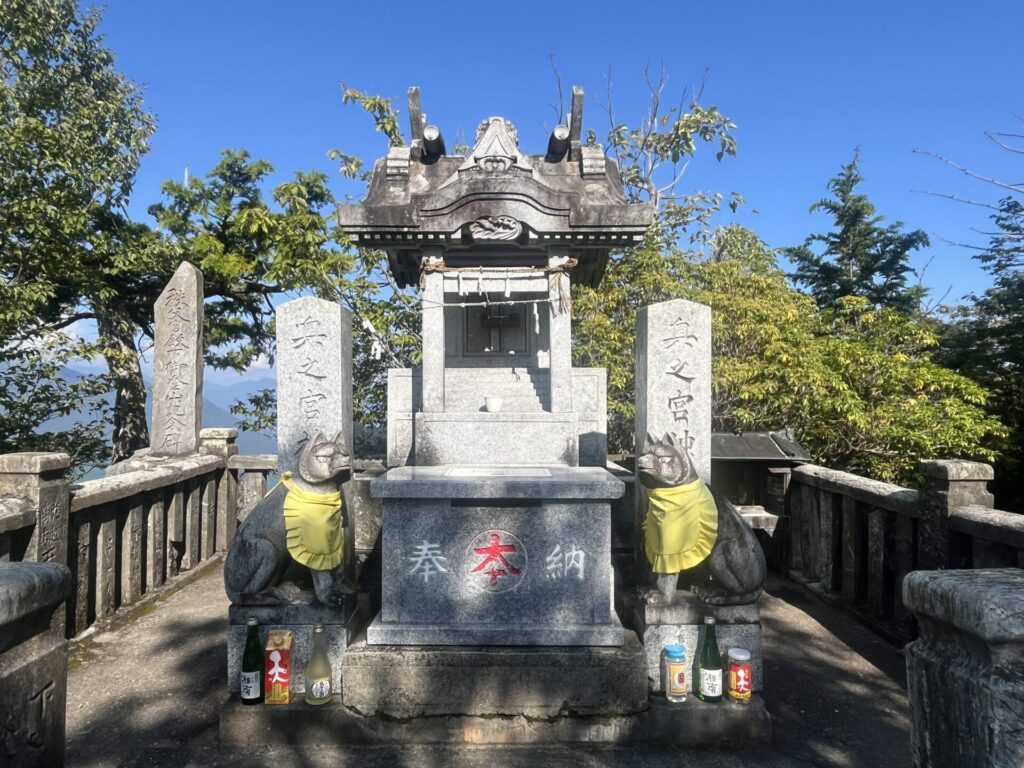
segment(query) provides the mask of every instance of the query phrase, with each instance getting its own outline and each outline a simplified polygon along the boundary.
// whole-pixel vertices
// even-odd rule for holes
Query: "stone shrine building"
[[[610,251],[638,243],[653,218],[651,205],[626,203],[617,167],[599,147],[581,144],[583,92],[575,88],[570,125],[555,127],[544,154],[524,154],[516,128],[502,117],[489,117],[478,126],[473,149],[465,156],[448,156],[440,131],[421,118],[418,89],[410,89],[411,147],[393,147],[375,166],[365,202],[340,207],[340,221],[355,245],[384,249],[398,286],[422,286],[422,366],[388,371],[387,474],[373,483],[372,494],[383,500],[382,610],[367,629],[368,644],[622,646],[625,635],[613,609],[610,502],[624,495],[625,485],[606,470],[606,370],[571,367],[571,283],[598,286]]]

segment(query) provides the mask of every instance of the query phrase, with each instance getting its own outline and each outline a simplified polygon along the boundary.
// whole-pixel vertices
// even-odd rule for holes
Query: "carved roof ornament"
[[[469,231],[474,240],[514,240],[518,238],[523,230],[522,224],[516,219],[510,216],[499,215],[483,217],[476,220],[469,225]]]
[[[489,174],[503,173],[515,169],[532,173],[532,166],[526,157],[520,152],[518,144],[518,133],[511,122],[501,117],[493,116],[483,121],[477,129],[475,146],[459,169],[459,173],[479,171]]]
[[[535,143],[539,153],[524,155],[516,127],[504,118],[492,115],[479,124],[473,149],[466,154],[447,154],[438,126],[426,126],[418,87],[409,89],[410,145],[392,149],[375,164],[366,199],[361,204],[341,204],[338,211],[339,221],[353,243],[387,251],[390,270],[399,286],[417,285],[425,255],[436,250],[454,263],[494,266],[529,263],[549,264],[555,246],[573,261],[573,284],[595,286],[600,282],[610,251],[628,248],[640,242],[655,213],[649,203],[627,203],[618,166],[599,147],[582,144],[584,93],[574,86],[570,117],[553,142],[542,135],[521,137]]]

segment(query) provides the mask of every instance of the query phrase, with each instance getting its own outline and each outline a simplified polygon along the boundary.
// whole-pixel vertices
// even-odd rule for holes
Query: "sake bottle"
[[[721,702],[723,692],[723,666],[715,629],[715,619],[709,616],[704,618],[705,630],[698,659],[700,668],[700,676],[698,682],[698,698],[706,702]]]
[[[240,682],[240,697],[243,704],[249,705],[258,704],[264,702],[263,675],[264,658],[259,638],[257,618],[248,618],[247,623],[247,634],[242,659]]]
[[[315,705],[325,704],[332,699],[332,668],[326,651],[323,624],[315,624],[313,632],[313,646],[311,656],[305,670],[305,700],[308,704]]]

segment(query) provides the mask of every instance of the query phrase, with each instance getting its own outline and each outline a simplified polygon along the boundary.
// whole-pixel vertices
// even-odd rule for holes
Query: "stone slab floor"
[[[899,650],[789,581],[772,578],[762,604],[767,706],[775,721],[773,746],[752,752],[700,752],[634,747],[437,747],[311,748],[300,752],[287,748],[221,749],[217,740],[218,709],[224,695],[226,603],[219,566],[114,629],[97,633],[73,650],[67,719],[68,765],[76,767],[109,766],[264,766],[392,768],[479,768],[638,766],[700,766],[704,768],[750,766],[862,766],[896,768],[911,765],[904,660]]]

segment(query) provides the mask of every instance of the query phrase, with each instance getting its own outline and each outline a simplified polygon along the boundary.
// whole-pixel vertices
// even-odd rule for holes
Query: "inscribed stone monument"
[[[202,421],[203,351],[202,337],[203,321],[203,277],[199,270],[187,262],[182,262],[155,303],[155,353],[153,395],[153,424],[151,446],[153,456],[176,456],[197,452]]]
[[[711,426],[711,307],[679,299],[645,306],[638,311],[636,323],[636,414],[635,449],[638,455],[643,448],[646,434],[650,433],[659,438],[672,431],[685,440],[697,473],[706,482],[710,482]]]
[[[278,472],[294,470],[297,459],[303,445],[318,430],[330,438],[340,431],[349,450],[352,446],[352,422],[351,311],[335,303],[312,297],[305,297],[282,304],[277,310]]]

